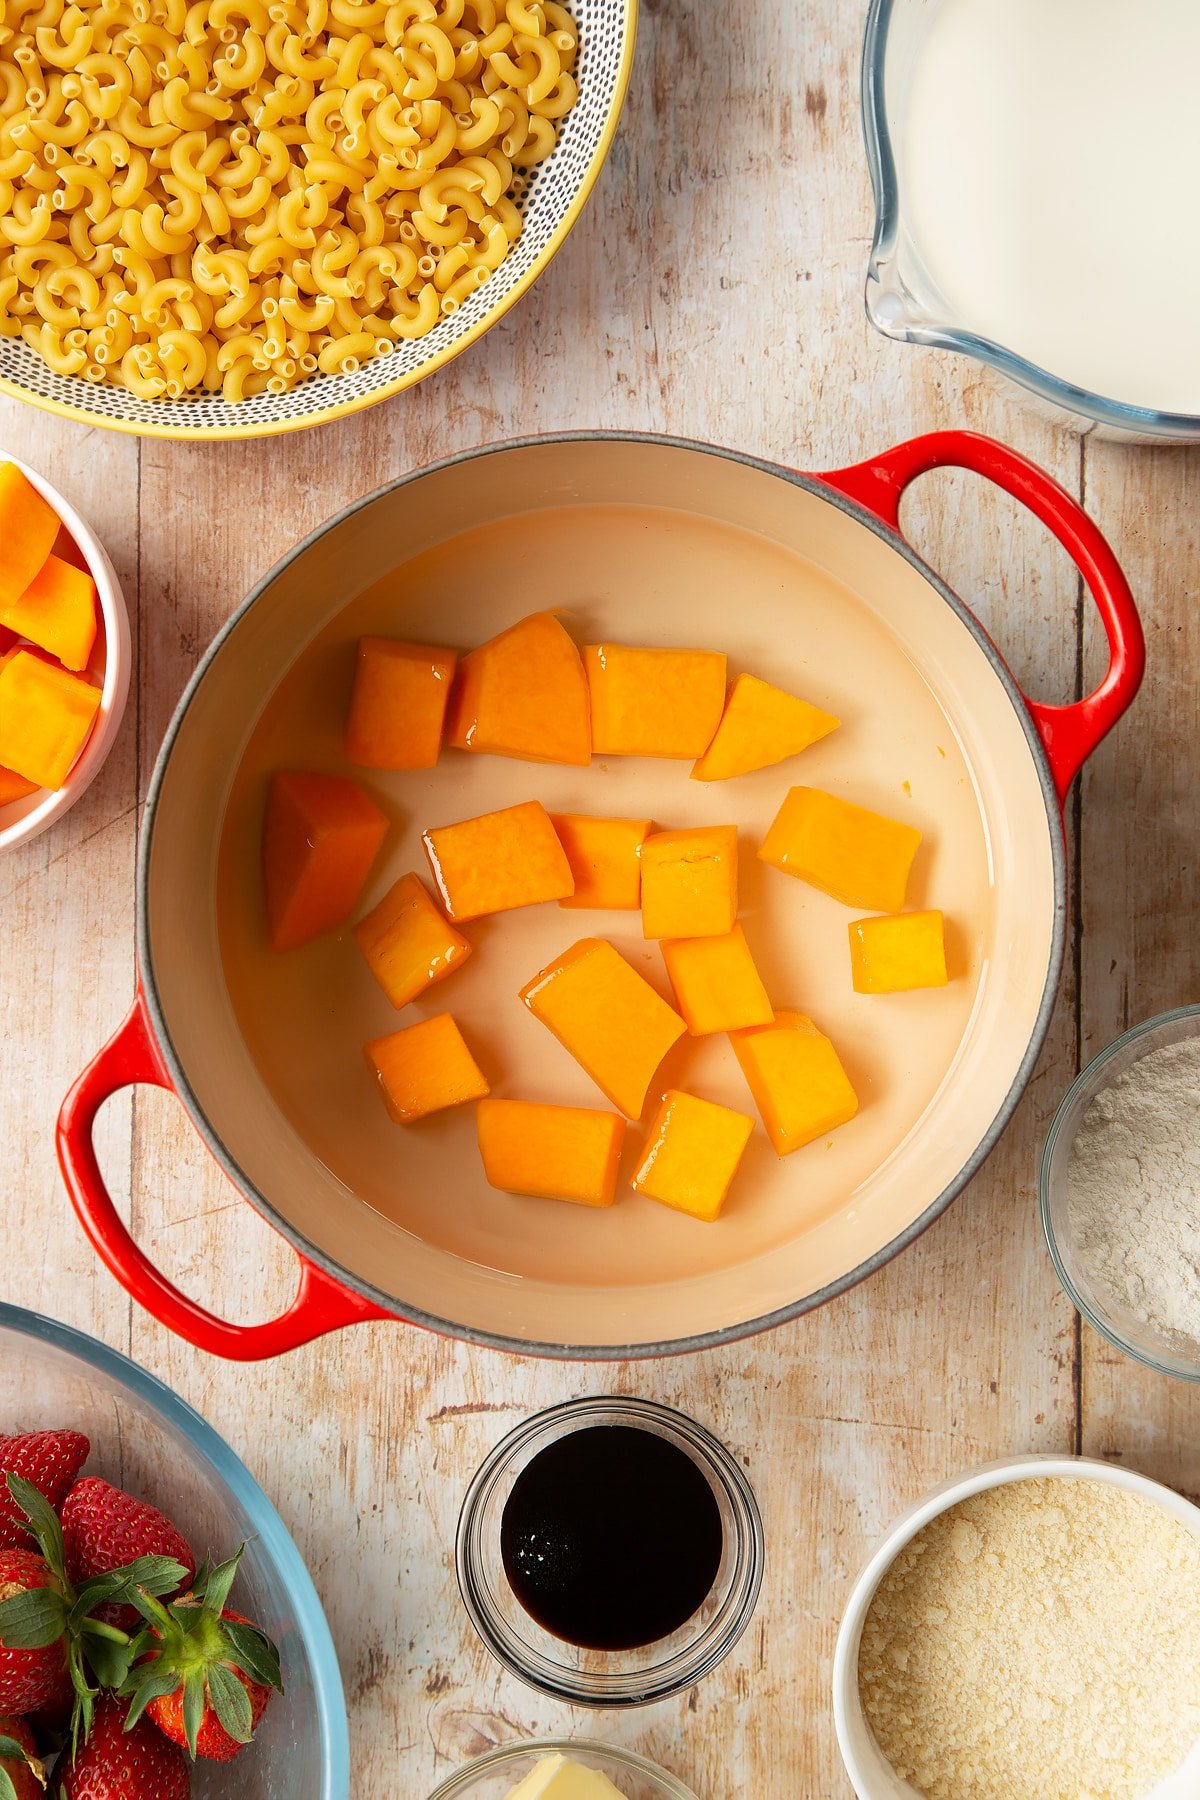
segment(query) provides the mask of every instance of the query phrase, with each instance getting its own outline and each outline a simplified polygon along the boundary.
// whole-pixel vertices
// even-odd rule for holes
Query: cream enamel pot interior
[[[356,1319],[398,1317],[501,1347],[566,1357],[611,1358],[697,1348],[771,1325],[821,1303],[878,1267],[935,1219],[990,1152],[1027,1082],[1047,1026],[1062,963],[1066,893],[1060,802],[1082,761],[1131,701],[1142,673],[1143,639],[1129,591],[1108,546],[1074,501],[1031,464],[984,438],[949,432],[912,441],[854,469],[809,478],[708,446],[617,434],[547,438],[471,453],[407,478],[344,512],[270,572],[214,642],[182,699],[151,782],[138,868],[141,990],[129,1018],[68,1095],[59,1122],[59,1156],[78,1214],[103,1260],[141,1303],[198,1346],[236,1358],[273,1354]],[[834,1036],[864,1102],[858,1120],[782,1162],[753,1144],[729,1208],[710,1228],[628,1193],[609,1213],[496,1194],[482,1181],[468,1108],[405,1131],[388,1122],[360,1062],[360,1043],[399,1025],[344,933],[283,958],[266,952],[256,858],[266,774],[288,764],[350,771],[339,740],[356,638],[364,631],[470,645],[541,604],[568,607],[583,637],[715,647],[838,713],[843,727],[797,762],[731,783],[689,783],[686,764],[613,759],[579,771],[448,752],[428,775],[369,778],[396,824],[363,905],[420,861],[420,828],[537,796],[551,809],[616,813],[683,825],[735,818],[743,830],[743,918],[776,1005],[802,1005]],[[91,1143],[95,1110],[113,1090],[139,1080],[173,1088],[232,1181],[300,1252],[300,1290],[283,1318],[247,1330],[227,1324],[178,1292],[133,1244],[104,1187]],[[1030,506],[1073,554],[1103,618],[1111,665],[1095,693],[1062,708],[1027,703],[978,623],[899,536],[899,496],[919,473],[950,464],[983,472]],[[946,907],[953,981],[948,989],[884,1000],[852,995],[846,959],[846,908],[756,862],[751,848],[794,782],[828,786],[926,831],[908,902]],[[498,1091],[597,1106],[597,1091],[515,998],[516,987],[579,937],[609,935],[665,987],[628,916],[540,907],[478,922],[475,957],[436,998],[460,1018]],[[748,1107],[727,1042],[704,1039],[685,1075],[713,1098]]]

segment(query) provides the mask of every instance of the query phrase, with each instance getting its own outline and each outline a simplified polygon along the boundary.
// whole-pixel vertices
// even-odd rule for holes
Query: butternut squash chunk
[[[946,985],[948,980],[945,950],[943,913],[933,910],[854,920],[849,927],[853,987],[862,994],[892,993]]]
[[[354,928],[355,939],[374,977],[395,1008],[401,1009],[430,986],[452,975],[472,953],[472,946],[444,917],[417,876],[411,872],[402,877]]]
[[[469,1049],[455,1020],[448,1014],[438,1014],[364,1045],[364,1054],[391,1117],[399,1124],[410,1125],[434,1112],[487,1096],[490,1087]]]
[[[371,768],[411,771],[432,768],[438,761],[445,717],[458,657],[454,649],[370,636],[359,639],[353,688],[345,733],[345,753],[352,762]]]
[[[922,836],[919,830],[817,789],[796,786],[789,792],[757,852],[760,859],[811,884],[845,904],[872,911],[898,912],[903,908],[909,872]]]
[[[14,463],[0,463],[0,610],[12,604],[29,586],[51,553],[60,528],[60,522],[56,513]]]
[[[640,906],[641,878],[639,848],[650,829],[650,822],[572,814],[551,814],[551,820],[568,859],[575,882],[574,892],[558,902],[564,908],[608,910],[635,910]]]
[[[645,1153],[631,1184],[635,1190],[663,1204],[709,1223],[720,1214],[754,1126],[752,1117],[680,1090],[668,1090],[649,1130]]]
[[[730,1040],[776,1154],[783,1156],[849,1121],[858,1112],[859,1102],[831,1041],[805,1016],[795,1011],[779,1011],[772,1024],[731,1033]]]
[[[68,670],[81,671],[87,668],[97,632],[97,589],[89,573],[51,553],[24,592],[13,601],[0,607],[0,622],[57,658]]]
[[[489,1185],[509,1193],[556,1199],[599,1208],[614,1204],[626,1120],[615,1113],[511,1099],[481,1099],[476,1111],[477,1140]]]
[[[587,766],[591,757],[591,730],[588,686],[575,642],[552,612],[539,612],[524,619],[463,657],[452,701],[448,741],[456,748],[542,762]]]
[[[729,692],[724,712],[710,745],[691,770],[691,778],[704,781],[729,779],[774,765],[793,757],[837,728],[839,719],[751,674],[739,673]]]
[[[453,921],[462,922],[488,914],[559,899],[572,894],[575,883],[566,855],[542,804],[531,801],[423,833],[425,849],[447,913]]]
[[[666,1054],[686,1031],[685,1022],[606,940],[582,939],[522,988],[519,998],[546,1025],[618,1109],[632,1119],[640,1116],[651,1081]]]
[[[737,917],[737,828],[733,826],[710,826],[652,834],[641,846],[643,936],[647,938],[687,938],[729,934]]]
[[[693,1036],[729,1031],[773,1022],[773,1008],[756,966],[741,926],[736,922],[732,930],[724,935],[663,941],[661,948],[676,1000]]]
[[[600,644],[585,647],[584,658],[591,698],[593,752],[597,754],[692,759],[704,754],[717,728],[725,703],[726,656],[715,652]]]
[[[0,666],[0,764],[39,786],[61,788],[91,730],[100,705],[101,689],[31,650],[19,648],[7,654]]]
[[[262,845],[265,900],[271,945],[277,952],[295,948],[342,925],[352,912],[387,832],[388,819],[357,782],[347,778],[287,770],[272,776],[265,808]]]

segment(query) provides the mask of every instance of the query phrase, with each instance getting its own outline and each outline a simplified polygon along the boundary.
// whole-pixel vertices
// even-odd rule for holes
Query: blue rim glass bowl
[[[42,1315],[0,1302],[0,1432],[61,1426],[82,1430],[93,1444],[86,1472],[104,1477],[158,1506],[176,1521],[198,1554],[230,1551],[244,1540],[247,1546],[233,1600],[279,1642],[286,1694],[274,1698],[251,1748],[232,1766],[198,1763],[192,1784],[195,1800],[348,1800],[349,1750],[344,1696],[337,1657],[321,1604],[301,1557],[277,1512],[242,1462],[204,1419],[156,1378],[96,1340]]]
[[[1200,440],[1200,417],[1134,406],[1105,397],[1060,378],[1001,345],[971,331],[951,316],[925,266],[906,214],[904,188],[896,153],[896,138],[920,45],[941,0],[871,0],[865,31],[861,77],[863,127],[876,215],[866,286],[866,311],[878,331],[894,340],[949,350],[974,358],[1027,389],[1058,411],[1084,417],[1117,432],[1147,439]]]
[[[1068,1168],[1072,1146],[1082,1118],[1095,1097],[1142,1057],[1165,1046],[1200,1035],[1200,1005],[1188,1005],[1156,1016],[1134,1027],[1112,1042],[1082,1071],[1061,1102],[1049,1130],[1040,1168],[1039,1197],[1041,1218],[1051,1259],[1064,1291],[1083,1317],[1113,1346],[1151,1370],[1192,1382],[1200,1382],[1200,1358],[1184,1345],[1122,1308],[1094,1286],[1070,1230]]]
[[[492,1750],[463,1767],[436,1789],[430,1800],[507,1800],[513,1789],[535,1766],[540,1757],[559,1752],[609,1777],[627,1800],[697,1800],[694,1794],[682,1782],[635,1752],[589,1740],[562,1739],[514,1742]]]

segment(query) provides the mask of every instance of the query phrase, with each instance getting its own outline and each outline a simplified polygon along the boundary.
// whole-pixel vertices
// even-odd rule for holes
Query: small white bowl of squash
[[[119,580],[99,538],[68,500],[40,473],[0,450],[0,851],[27,842],[51,825],[71,807],[96,776],[117,735],[130,689],[131,643],[128,613]]]

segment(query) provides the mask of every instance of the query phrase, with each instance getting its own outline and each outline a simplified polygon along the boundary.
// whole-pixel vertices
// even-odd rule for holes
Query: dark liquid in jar
[[[506,1576],[519,1603],[548,1632],[577,1646],[607,1651],[642,1647],[670,1635],[696,1613],[713,1587],[722,1558],[723,1530],[718,1504],[707,1478],[687,1454],[665,1438],[635,1427],[598,1425],[577,1430],[542,1449],[520,1473],[505,1506],[501,1524],[501,1553]]]

